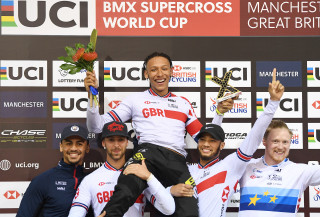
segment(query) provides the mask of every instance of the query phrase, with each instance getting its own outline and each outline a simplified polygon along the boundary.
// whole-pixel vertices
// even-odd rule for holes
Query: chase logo
[[[1,74],[0,86],[4,87],[8,87],[12,86],[17,87],[24,87],[28,86],[35,87],[47,87],[47,61],[30,61],[8,60],[0,60],[1,70]]]
[[[320,85],[320,74],[319,70],[320,66],[320,61],[307,61],[307,86],[310,87],[319,87]]]
[[[281,80],[279,81],[286,87],[301,87],[302,83],[302,66],[300,61],[257,61],[256,66],[257,82],[257,86],[260,87],[268,87],[269,82],[273,81],[272,80],[272,74],[273,68],[277,68],[277,80]]]
[[[302,118],[302,93],[300,92],[285,92],[281,100],[280,99],[279,107],[276,112],[274,116],[276,118]],[[267,106],[269,99],[269,93],[265,92],[257,92],[256,108],[257,110],[257,117],[263,112],[265,107]]]
[[[216,86],[218,85],[211,81],[212,77],[216,76],[222,80],[226,73],[227,72],[231,70],[233,71],[229,83],[231,86],[238,87],[251,87],[251,62],[249,61],[206,61],[205,66],[205,71],[206,87],[218,87]]]
[[[105,61],[104,64],[104,86],[115,87],[121,87],[125,86],[130,87],[148,87],[149,83],[144,76],[144,72],[143,74],[142,69],[143,62],[141,61]]]
[[[92,29],[95,28],[95,1],[85,0],[69,0],[65,1],[53,0],[49,1],[39,0],[30,1],[22,0],[1,0],[2,10],[1,18],[2,30],[2,34],[7,35],[83,35],[90,35]]]
[[[86,116],[87,104],[88,100],[87,95],[85,92],[53,92],[52,105],[52,110],[53,118],[85,118]]]

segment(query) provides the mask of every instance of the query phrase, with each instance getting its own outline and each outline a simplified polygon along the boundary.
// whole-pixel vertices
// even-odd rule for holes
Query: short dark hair
[[[142,71],[143,73],[146,69],[146,68],[148,61],[154,57],[163,57],[165,58],[169,61],[171,69],[172,67],[172,61],[169,55],[166,54],[161,52],[153,52],[152,54],[148,55],[145,59],[143,64]]]
[[[262,137],[266,140],[269,135],[269,134],[272,129],[281,128],[287,129],[291,137],[292,137],[293,133],[288,127],[286,123],[284,121],[280,120],[272,120],[265,132],[264,137]]]

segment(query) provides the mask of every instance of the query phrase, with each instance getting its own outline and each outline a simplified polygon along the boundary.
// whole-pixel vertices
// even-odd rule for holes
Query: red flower
[[[98,56],[96,52],[92,52],[88,53],[84,53],[82,57],[84,60],[88,61],[92,61],[96,59],[97,59]]]
[[[79,48],[74,56],[72,57],[73,61],[77,62],[83,55],[85,50],[84,48]]]

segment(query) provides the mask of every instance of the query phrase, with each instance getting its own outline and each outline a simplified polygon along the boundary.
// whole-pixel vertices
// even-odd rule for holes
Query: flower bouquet
[[[98,55],[95,51],[97,38],[97,32],[94,28],[91,34],[90,41],[87,46],[86,49],[84,45],[80,43],[76,43],[74,48],[66,45],[65,49],[67,56],[65,57],[63,56],[57,58],[66,62],[64,63],[60,66],[61,69],[66,71],[70,74],[75,74],[79,72],[84,72],[88,71],[92,72],[94,67],[94,61],[97,60]],[[95,106],[99,106],[98,99],[98,90],[90,85],[90,107],[94,106],[93,105],[93,100],[95,105]]]

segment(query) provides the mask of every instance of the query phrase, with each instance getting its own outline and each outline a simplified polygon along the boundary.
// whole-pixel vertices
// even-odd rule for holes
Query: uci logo
[[[293,98],[295,99],[289,98],[285,98],[281,99],[279,106],[281,110],[285,112],[289,112],[293,111],[295,112],[299,111],[299,103],[298,105],[299,99],[297,98]],[[268,100],[266,97],[264,100],[264,104],[266,105],[268,104]]]
[[[247,68],[243,67],[244,68],[235,67],[228,69],[224,67],[223,70],[222,68],[223,73],[222,77],[219,77],[218,74],[218,68],[214,68],[212,69],[213,71],[213,77],[216,76],[220,78],[221,79],[223,79],[226,73],[231,70],[234,72],[231,76],[230,79],[234,81],[238,81],[240,80],[247,81],[248,79],[248,75]],[[234,73],[237,72],[238,72],[242,73],[242,77],[240,76],[236,76],[234,75],[238,73]]]
[[[53,92],[52,104],[53,118],[85,118],[86,116],[86,112],[87,108],[88,100],[87,96],[85,92]]]
[[[40,86],[44,87],[47,86],[47,61],[43,61],[23,60],[22,61],[16,60],[0,60],[1,70],[1,86],[30,86],[35,87]]]
[[[27,68],[20,67],[16,68],[12,67],[8,67],[8,72],[7,74],[9,79],[14,80],[19,80],[22,78],[24,78],[31,81],[34,80],[44,80],[43,77],[43,67],[25,67]]]
[[[71,1],[59,1],[54,3],[50,5],[48,1],[37,1],[36,5],[28,5],[32,1],[18,1],[17,5],[18,7],[18,15],[19,21],[23,26],[28,27],[37,27],[41,26],[46,22],[50,21],[53,24],[58,27],[64,28],[68,28],[76,26],[82,27],[88,27],[88,2],[84,1],[81,1],[76,4],[75,2]],[[70,16],[70,18],[62,18],[61,13],[68,13],[76,11],[79,15],[79,19],[75,20],[74,17],[76,16]],[[31,13],[31,10],[35,10],[36,18],[31,20],[27,15]]]
[[[61,102],[60,107],[62,111],[69,111],[67,112],[74,110],[75,108],[80,111],[86,111],[87,109],[86,103],[82,103],[84,102],[88,102],[88,99],[86,98],[75,99],[73,98],[68,99],[66,98],[61,98],[60,101]]]
[[[131,80],[134,81],[142,80],[146,80],[142,71],[141,68],[135,67],[128,68],[122,67],[121,68],[117,67],[112,67],[111,70],[111,76],[113,80],[120,81],[125,79],[125,77],[126,77]]]

